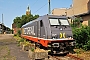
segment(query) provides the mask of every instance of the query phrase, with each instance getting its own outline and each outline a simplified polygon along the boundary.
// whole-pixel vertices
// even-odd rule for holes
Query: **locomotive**
[[[66,16],[62,16],[52,15],[43,15],[45,16],[40,16],[40,17],[34,20],[27,23],[21,27],[21,33],[22,31],[21,35],[22,37],[30,41],[35,42],[36,46],[41,47],[47,48],[47,49],[51,51],[51,53],[56,54],[68,53],[70,51],[68,50],[73,50],[73,48],[75,44],[75,40],[73,38],[72,30],[70,26],[70,24]]]

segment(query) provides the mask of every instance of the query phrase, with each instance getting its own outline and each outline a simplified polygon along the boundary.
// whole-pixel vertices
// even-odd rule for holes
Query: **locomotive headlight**
[[[60,30],[63,30],[63,28],[60,28]]]
[[[69,39],[73,39],[73,37],[72,36],[68,36]]]

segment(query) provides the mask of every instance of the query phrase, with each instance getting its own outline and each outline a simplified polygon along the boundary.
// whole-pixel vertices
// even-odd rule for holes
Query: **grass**
[[[16,60],[16,58],[15,57],[10,55],[10,48],[9,50],[8,46],[4,45],[6,46],[0,46],[0,60]]]
[[[2,37],[0,37],[0,60],[16,60],[16,57],[11,54],[11,50],[9,49],[9,45],[14,44],[12,43],[16,43],[16,41],[13,37],[12,35],[2,35]]]
[[[14,36],[14,37],[16,40],[20,40],[22,38],[18,36]]]
[[[75,53],[76,56],[81,58],[85,60],[90,60],[90,50],[88,51],[86,51],[82,49],[75,49],[73,50],[77,53]]]

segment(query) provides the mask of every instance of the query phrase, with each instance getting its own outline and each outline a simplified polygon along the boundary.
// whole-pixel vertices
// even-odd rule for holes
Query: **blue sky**
[[[48,0],[0,0],[0,22],[2,22],[2,13],[3,15],[4,25],[11,28],[12,26],[13,21],[15,17],[19,16],[19,17],[25,14],[26,12],[27,7],[29,4],[31,11],[31,12],[33,15],[38,14],[41,16],[42,15],[48,14]],[[72,5],[72,0],[51,0],[51,10],[53,10],[55,8],[64,8],[62,7],[66,8],[70,7],[71,3]]]

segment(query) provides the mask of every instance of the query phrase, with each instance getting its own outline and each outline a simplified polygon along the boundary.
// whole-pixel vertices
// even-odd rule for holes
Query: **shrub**
[[[73,36],[76,41],[76,48],[81,48],[85,50],[89,50],[90,46],[90,27],[88,26],[82,26],[79,28],[74,28],[73,31]]]
[[[18,30],[17,35],[20,36],[21,36],[21,30]]]
[[[22,38],[16,42],[18,42],[19,45],[20,42],[24,42],[26,40]]]
[[[20,38],[21,34],[21,30],[18,30],[17,34],[14,34],[14,36],[19,36]]]
[[[83,46],[83,49],[86,50],[90,50],[90,40],[87,41],[89,42],[85,43],[87,44]]]

